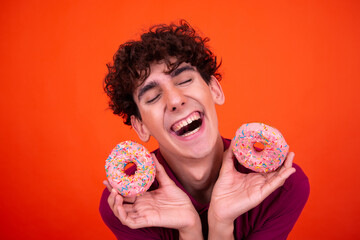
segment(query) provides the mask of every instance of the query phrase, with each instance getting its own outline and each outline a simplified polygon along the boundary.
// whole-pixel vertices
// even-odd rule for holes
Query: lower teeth
[[[199,127],[195,129],[181,136],[185,137],[195,133],[201,128]]]

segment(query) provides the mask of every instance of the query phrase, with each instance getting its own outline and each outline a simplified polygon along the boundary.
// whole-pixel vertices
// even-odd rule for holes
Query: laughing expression
[[[160,150],[165,158],[170,156],[178,158],[203,158],[210,154],[213,149],[216,142],[220,137],[218,129],[218,122],[216,113],[215,104],[222,104],[224,101],[224,96],[220,86],[215,77],[212,77],[208,86],[199,73],[196,68],[187,63],[183,63],[170,73],[165,63],[160,62],[150,66],[150,74],[146,80],[137,88],[133,94],[134,99],[138,107],[142,120],[137,119],[132,115],[132,125],[138,134],[141,140],[147,141],[151,135],[158,141]]]

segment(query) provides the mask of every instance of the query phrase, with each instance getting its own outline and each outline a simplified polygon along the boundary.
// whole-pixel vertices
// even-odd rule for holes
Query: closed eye
[[[179,83],[178,85],[186,85],[186,84],[191,82],[192,80],[193,79],[189,79],[185,81]]]
[[[153,103],[160,97],[160,94],[157,95],[153,98],[145,102],[148,103],[150,103],[148,104]]]

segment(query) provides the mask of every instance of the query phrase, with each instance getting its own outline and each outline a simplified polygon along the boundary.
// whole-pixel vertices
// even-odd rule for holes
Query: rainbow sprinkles
[[[289,147],[281,133],[276,129],[263,123],[248,123],[243,125],[238,129],[234,138],[235,140],[235,145],[233,149],[234,154],[240,164],[256,172],[272,172],[282,165],[286,157],[289,150]],[[260,146],[262,147],[255,147]]]
[[[154,162],[148,150],[142,145],[132,141],[125,141],[118,144],[112,151],[106,160],[105,165],[106,176],[112,187],[116,189],[121,195],[129,197],[132,196],[140,195],[147,191],[155,179],[155,171],[156,173]],[[135,165],[136,167],[132,173],[127,172],[125,167],[129,164]]]

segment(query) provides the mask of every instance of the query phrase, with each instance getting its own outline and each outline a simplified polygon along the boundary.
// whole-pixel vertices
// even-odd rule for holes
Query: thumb
[[[232,139],[231,143],[228,149],[224,152],[223,157],[222,166],[220,172],[226,173],[232,171],[234,171],[235,168],[234,163],[234,156],[233,149],[235,145],[235,139]]]
[[[156,168],[156,178],[158,181],[160,186],[169,185],[174,184],[174,183],[169,177],[166,172],[164,168],[159,162],[155,155],[155,154],[152,153],[152,156],[154,160]]]
[[[104,180],[103,183],[105,185],[109,192],[111,192],[112,188],[112,187],[108,180]]]

